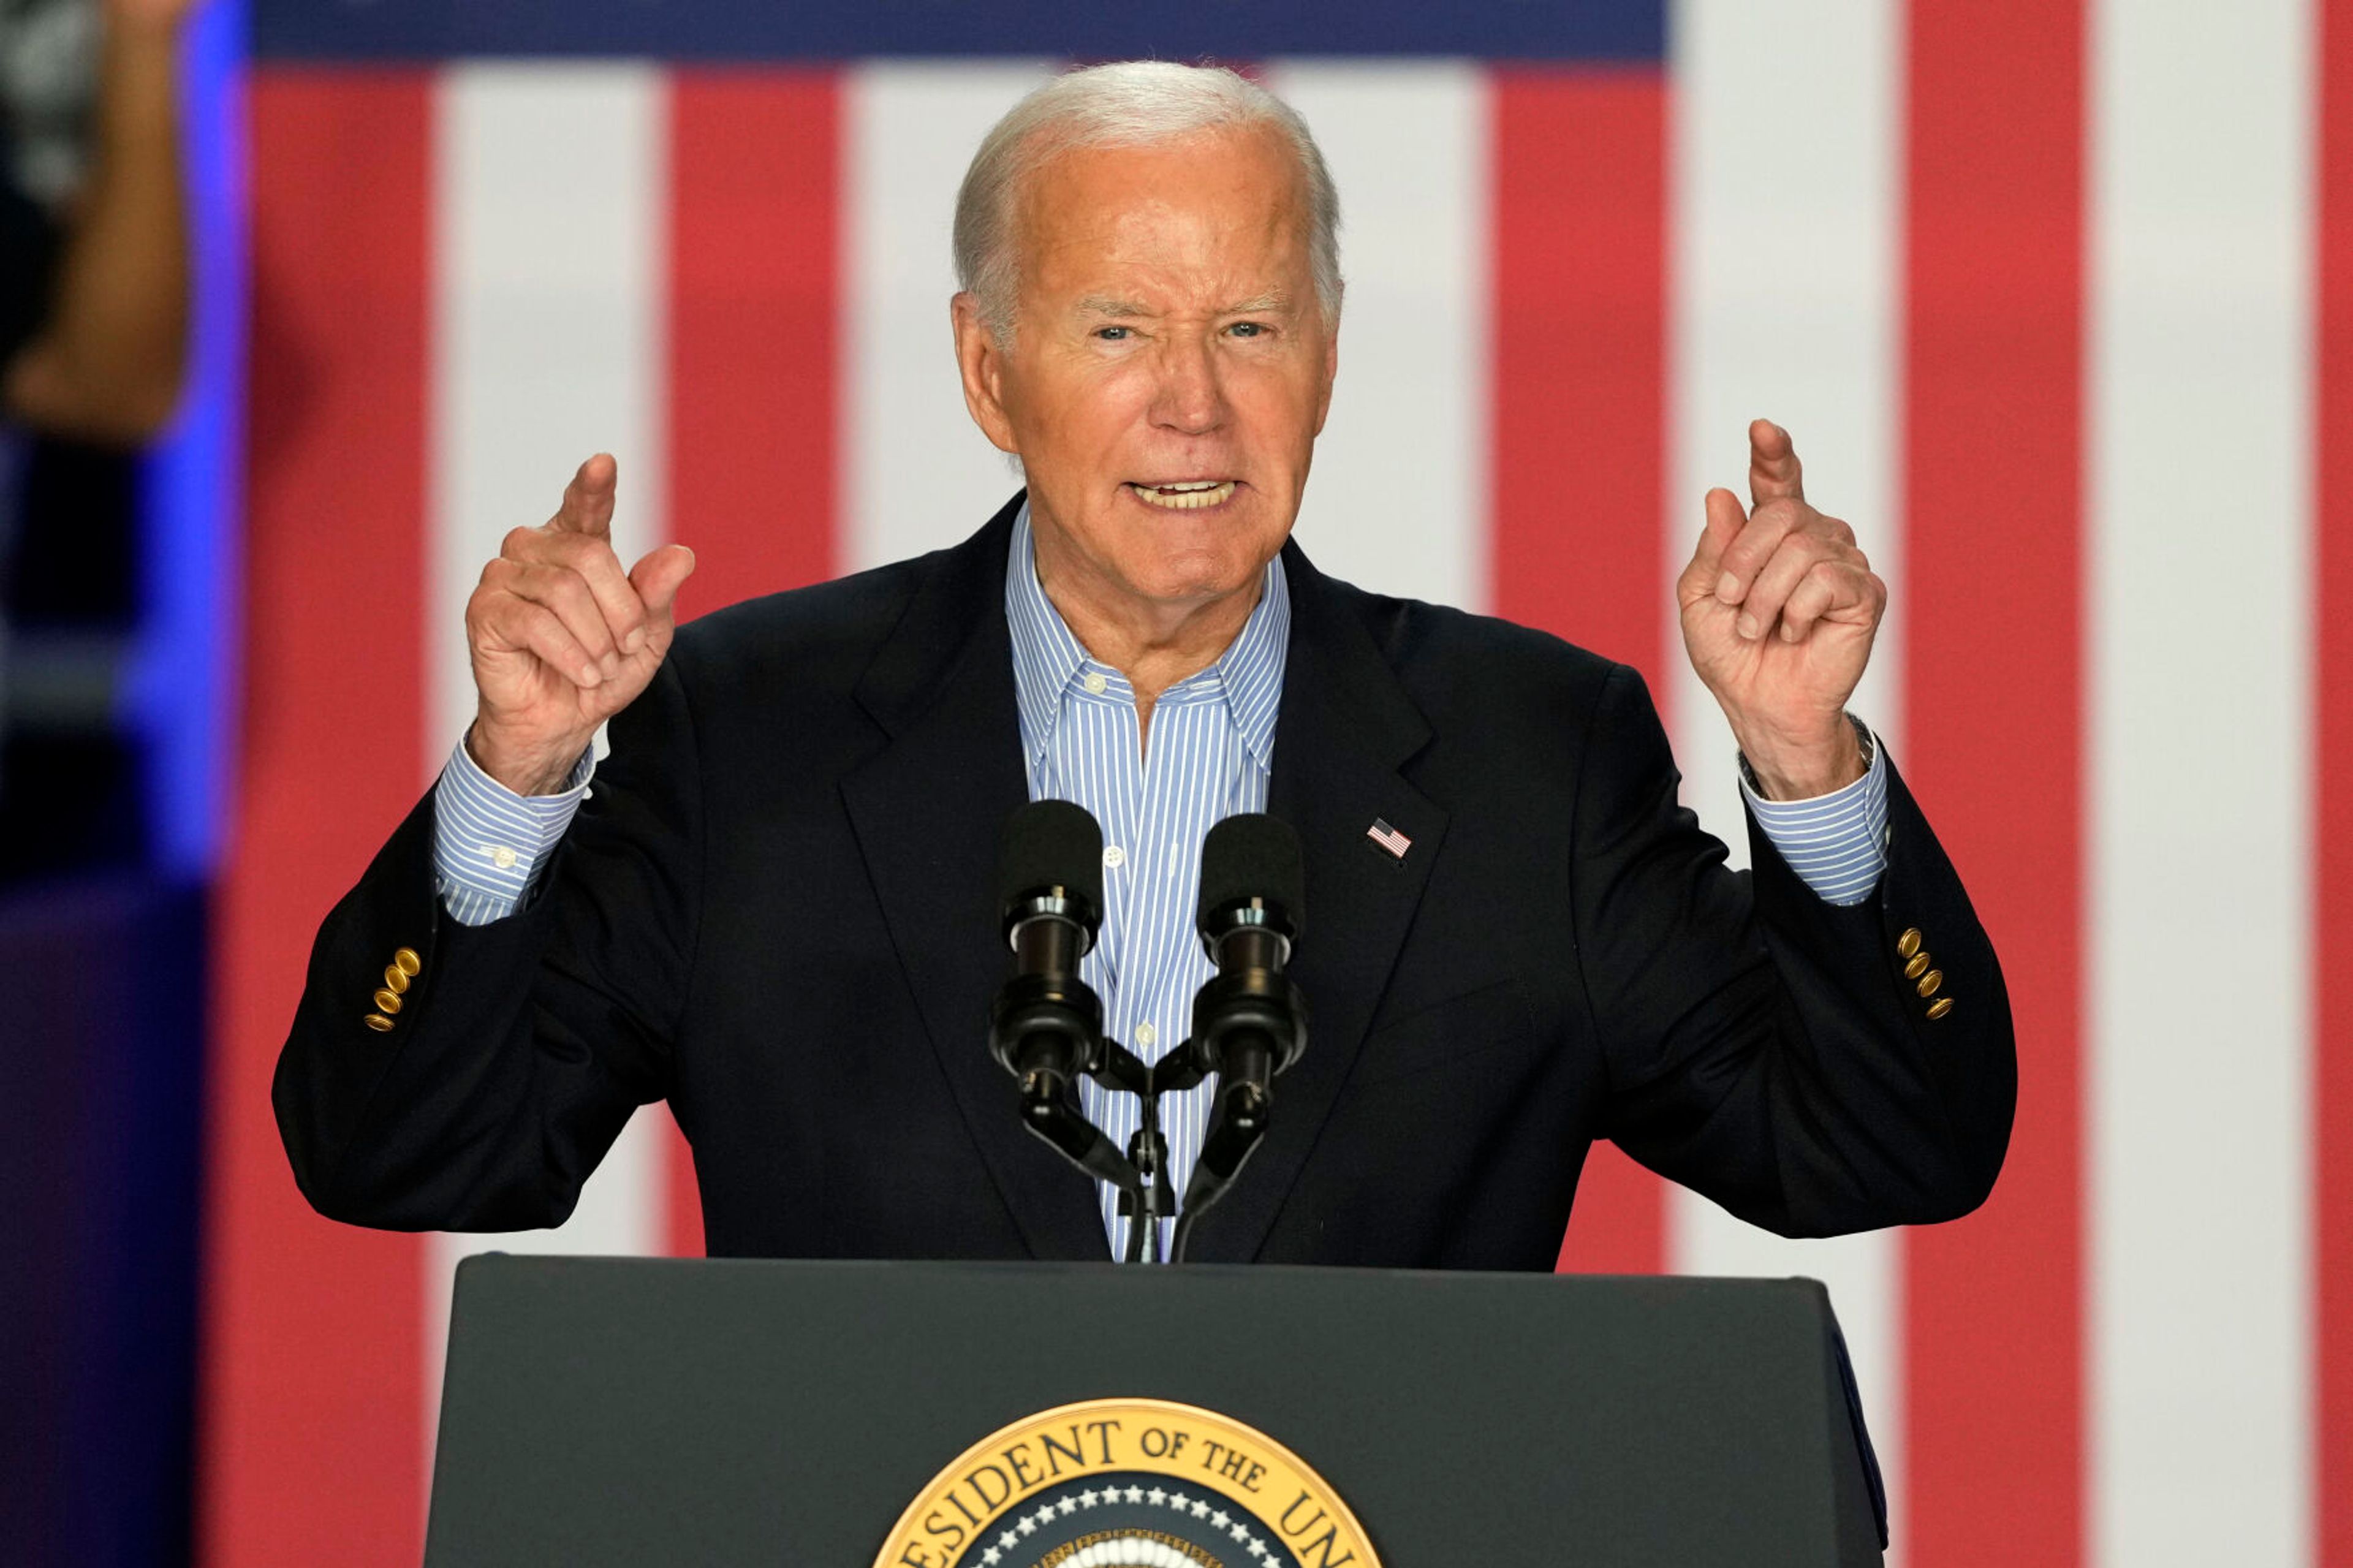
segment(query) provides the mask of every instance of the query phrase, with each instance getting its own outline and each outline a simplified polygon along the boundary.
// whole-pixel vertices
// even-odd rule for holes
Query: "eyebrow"
[[[1083,299],[1077,307],[1081,313],[1097,316],[1150,318],[1159,313],[1139,301],[1101,296]],[[1284,291],[1276,289],[1224,307],[1213,313],[1223,316],[1270,313],[1286,309],[1290,300]]]

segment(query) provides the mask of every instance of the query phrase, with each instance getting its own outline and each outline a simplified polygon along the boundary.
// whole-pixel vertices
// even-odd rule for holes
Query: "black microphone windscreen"
[[[1050,887],[1060,886],[1096,912],[1103,909],[1103,834],[1095,818],[1081,805],[1066,801],[1050,799],[1029,803],[1008,816],[1000,834],[1000,900],[1007,904]]]
[[[1224,818],[1210,829],[1203,844],[1200,893],[1197,922],[1204,924],[1221,907],[1254,899],[1280,906],[1289,918],[1294,933],[1303,926],[1303,856],[1298,835],[1287,823],[1265,814],[1243,814]]]

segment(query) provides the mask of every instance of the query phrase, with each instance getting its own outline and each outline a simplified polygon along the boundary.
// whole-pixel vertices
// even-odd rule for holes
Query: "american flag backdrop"
[[[309,1214],[279,1152],[267,1090],[317,922],[431,779],[472,712],[460,607],[506,530],[543,520],[584,455],[618,455],[623,556],[675,538],[699,552],[683,614],[948,544],[982,522],[1016,482],[965,416],[948,350],[948,215],[964,163],[987,124],[1061,58],[1139,53],[1242,61],[1303,111],[1340,183],[1347,291],[1338,390],[1298,535],[1326,572],[1539,625],[1643,669],[1670,722],[1694,807],[1744,856],[1729,733],[1682,658],[1669,595],[1711,483],[1739,484],[1752,415],[1793,430],[1817,504],[1852,521],[1894,597],[1858,709],[1883,733],[1954,855],[2000,951],[2018,1011],[2022,1090],[2009,1167],[1982,1212],[1941,1228],[1799,1244],[1770,1237],[1597,1150],[1563,1252],[1568,1269],[1813,1275],[1827,1281],[1854,1350],[1906,1564],[2353,1564],[2353,0],[1692,0],[1681,5],[1365,4],[1325,24],[1300,6],[1143,5],[1118,22],[1061,0],[999,26],[978,7],[571,5],[333,6],[261,3],[250,89],[250,334],[244,703],[233,849],[217,905],[200,1536],[214,1564],[416,1562],[451,1267],[469,1249],[699,1252],[691,1167],[659,1107],[637,1117],[561,1231],[501,1238],[368,1234]]]

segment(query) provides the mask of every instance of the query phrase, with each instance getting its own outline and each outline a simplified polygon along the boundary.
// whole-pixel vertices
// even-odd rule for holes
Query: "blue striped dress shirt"
[[[1265,810],[1289,636],[1290,597],[1280,557],[1266,565],[1259,602],[1229,650],[1208,668],[1162,692],[1154,708],[1147,751],[1126,677],[1089,656],[1046,596],[1036,574],[1031,525],[1025,507],[1015,526],[1005,594],[1029,797],[1068,799],[1086,807],[1104,828],[1103,929],[1082,972],[1103,1002],[1106,1032],[1150,1063],[1185,1038],[1194,994],[1213,970],[1194,932],[1201,843],[1209,827],[1228,815]],[[459,743],[436,788],[436,865],[439,893],[452,919],[479,925],[512,912],[589,789],[594,753],[584,753],[565,790],[550,796],[520,797],[486,775]],[[1803,880],[1828,901],[1851,905],[1869,898],[1885,867],[1885,763],[1876,745],[1864,778],[1826,797],[1788,804],[1762,800],[1744,778],[1749,805],[1762,828]],[[1163,1098],[1172,1185],[1181,1196],[1202,1144],[1213,1083]],[[1134,1097],[1086,1082],[1082,1088],[1085,1110],[1122,1149],[1139,1122]],[[1107,1186],[1100,1197],[1112,1257],[1123,1255],[1128,1226]],[[986,1020],[976,1020],[975,1049],[980,1049]]]

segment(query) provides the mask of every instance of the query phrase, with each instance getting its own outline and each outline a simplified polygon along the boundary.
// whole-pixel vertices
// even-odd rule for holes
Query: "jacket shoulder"
[[[691,687],[712,683],[724,689],[746,680],[765,682],[785,672],[797,687],[847,691],[856,684],[881,643],[899,624],[926,576],[946,552],[938,552],[814,584],[758,595],[702,615],[680,626],[670,655]]]
[[[1637,670],[1553,634],[1498,617],[1413,599],[1378,595],[1328,577],[1324,580],[1349,618],[1362,625],[1404,688],[1442,730],[1448,715],[1505,721],[1539,711],[1555,720],[1567,711],[1589,714],[1612,679],[1641,684]]]

